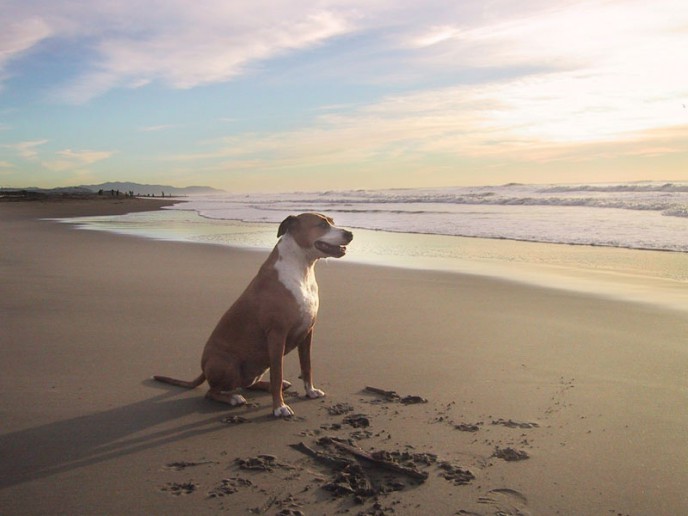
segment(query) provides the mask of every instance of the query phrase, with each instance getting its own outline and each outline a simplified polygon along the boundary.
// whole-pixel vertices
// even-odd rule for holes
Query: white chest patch
[[[317,315],[319,304],[318,287],[315,277],[314,266],[306,260],[298,245],[289,237],[283,239],[277,244],[280,254],[275,266],[279,280],[293,296],[299,308],[301,319],[300,323],[296,329],[299,332],[304,331],[313,324]]]

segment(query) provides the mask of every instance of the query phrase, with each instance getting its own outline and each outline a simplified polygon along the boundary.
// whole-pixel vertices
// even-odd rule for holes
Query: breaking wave
[[[184,204],[178,205],[176,209],[192,209],[207,218],[241,220],[247,222],[278,222],[288,214],[304,211],[319,211],[334,215],[339,223],[352,227],[408,233],[436,234],[571,244],[581,244],[688,252],[688,182],[643,182],[634,183],[559,185],[535,185],[511,184],[499,186],[440,188],[298,192],[275,194],[231,194],[209,197],[197,197]]]

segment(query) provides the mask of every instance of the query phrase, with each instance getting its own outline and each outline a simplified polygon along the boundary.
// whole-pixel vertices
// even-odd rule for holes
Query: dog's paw
[[[288,405],[284,404],[279,407],[275,409],[274,409],[273,413],[275,417],[289,417],[294,416],[294,412]]]
[[[314,399],[319,398],[326,396],[325,392],[321,390],[316,388],[311,387],[306,389],[306,393],[308,398]]]
[[[236,406],[243,405],[247,403],[247,400],[242,396],[238,394],[233,394],[230,399],[230,403],[232,406]]]

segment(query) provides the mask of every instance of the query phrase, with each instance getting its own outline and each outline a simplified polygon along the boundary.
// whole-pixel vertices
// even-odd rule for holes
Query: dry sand
[[[351,265],[345,259],[318,264],[322,306],[314,344],[315,379],[329,396],[322,400],[304,400],[295,355],[286,359],[286,371],[297,393],[287,399],[298,415],[290,420],[273,419],[267,394],[248,393],[250,406],[234,409],[204,400],[202,388],[186,391],[149,381],[152,373],[191,378],[198,373],[201,347],[217,320],[253,276],[266,254],[213,246],[160,242],[75,229],[38,218],[121,212],[159,206],[155,201],[0,202],[0,515],[51,514],[309,514],[478,514],[675,515],[688,513],[688,390],[688,314],[470,276]],[[327,464],[289,446],[300,442],[328,456],[353,457],[320,439],[327,436],[344,440],[389,461],[403,462],[428,477],[424,480],[362,460],[339,473],[342,463]],[[363,390],[367,385],[427,399],[427,403],[406,403]],[[354,484],[368,479],[372,488]]]

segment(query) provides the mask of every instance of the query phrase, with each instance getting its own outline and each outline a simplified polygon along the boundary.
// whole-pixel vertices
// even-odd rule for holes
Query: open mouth
[[[346,245],[334,245],[321,241],[316,241],[314,245],[317,249],[328,256],[339,258],[346,254]]]

